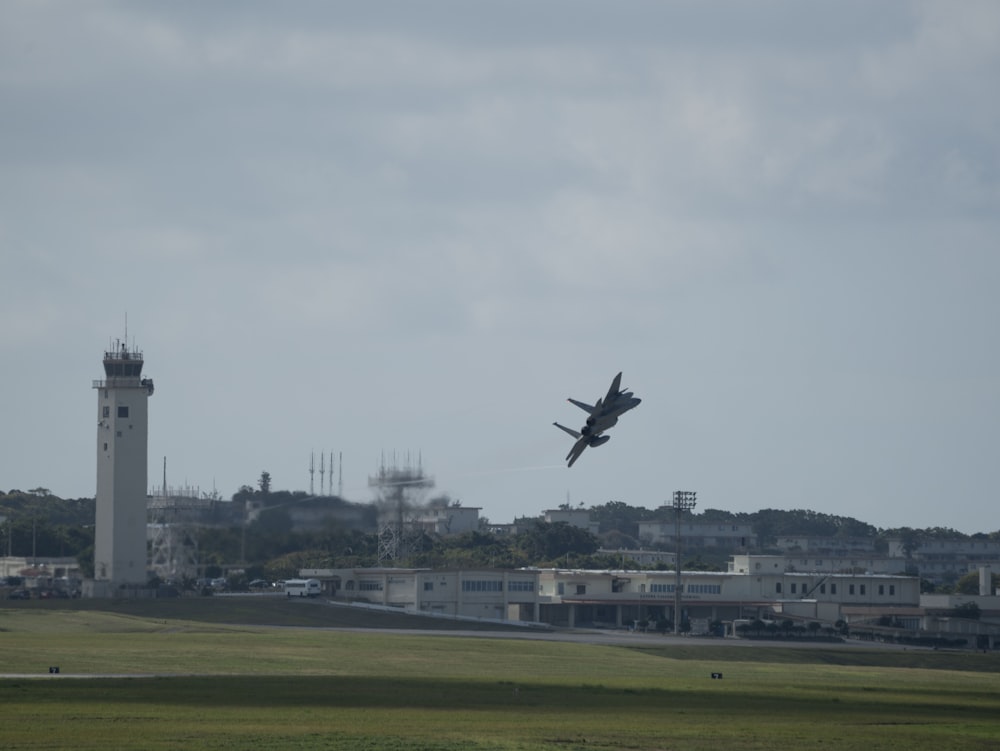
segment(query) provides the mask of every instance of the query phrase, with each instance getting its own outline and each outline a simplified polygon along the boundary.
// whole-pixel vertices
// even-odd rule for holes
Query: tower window
[[[110,416],[110,407],[106,405],[103,408],[102,414],[103,418],[109,418]]]
[[[128,418],[129,414],[129,406],[118,406],[117,411],[117,416],[120,418]]]

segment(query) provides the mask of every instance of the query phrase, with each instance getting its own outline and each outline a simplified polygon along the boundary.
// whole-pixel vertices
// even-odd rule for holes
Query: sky
[[[337,456],[337,488],[349,501],[372,501],[368,478],[384,465],[418,465],[436,481],[434,489],[498,524],[566,504],[660,507],[678,490],[696,491],[698,510],[806,509],[856,518],[882,528],[944,526],[968,533],[998,531],[1000,471],[1000,95],[1000,4],[993,2],[595,1],[202,3],[4,1],[0,6],[0,490],[45,488],[62,497],[93,497],[96,486],[96,405],[103,353],[119,338],[142,352],[156,391],[149,400],[149,485],[185,486],[227,497],[269,472],[273,489],[310,490],[309,462]],[[563,460],[573,441],[551,422],[580,426],[585,415],[565,399],[597,400],[618,371],[642,402],[569,470]]]

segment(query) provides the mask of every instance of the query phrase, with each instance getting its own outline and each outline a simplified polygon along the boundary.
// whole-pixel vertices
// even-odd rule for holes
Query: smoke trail
[[[548,465],[542,465],[495,469],[463,473],[456,476],[460,477],[467,477],[524,472],[563,468],[564,464],[552,464]]]

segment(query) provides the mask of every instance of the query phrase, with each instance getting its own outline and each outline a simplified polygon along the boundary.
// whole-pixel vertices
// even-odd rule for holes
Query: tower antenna
[[[310,477],[310,495],[314,495],[314,475],[315,471],[314,456],[314,452],[312,452],[310,459],[309,471]]]

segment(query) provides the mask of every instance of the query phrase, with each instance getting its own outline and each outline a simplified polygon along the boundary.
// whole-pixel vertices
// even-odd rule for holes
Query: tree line
[[[303,492],[271,491],[270,476],[264,473],[256,489],[245,485],[233,496],[231,507],[218,514],[215,524],[198,527],[195,532],[201,563],[211,571],[243,563],[250,577],[287,578],[302,568],[371,566],[380,563],[374,504],[355,504],[339,499],[326,499],[361,510],[354,526],[332,521],[303,531],[294,529],[289,508],[312,498]],[[557,566],[594,568],[641,567],[626,557],[598,553],[598,549],[639,549],[639,522],[673,520],[672,508],[647,509],[613,501],[588,508],[591,519],[599,525],[597,534],[561,523],[548,524],[538,519],[520,520],[521,534],[499,535],[480,530],[447,537],[420,532],[405,539],[394,564],[421,567],[515,568],[526,566]],[[85,575],[92,575],[95,503],[93,498],[61,499],[44,488],[0,493],[0,549],[4,554],[27,557],[76,557]],[[928,539],[998,539],[1000,532],[967,535],[948,528],[915,529],[906,527],[885,530],[855,519],[808,510],[764,509],[753,513],[706,509],[697,514],[685,512],[685,521],[749,525],[758,539],[758,547],[765,550],[781,536],[869,538],[883,551],[889,538],[901,537],[911,550]],[[689,570],[720,568],[720,562],[693,557],[682,564]],[[247,504],[257,502],[262,508],[254,521],[245,524]],[[218,502],[220,509],[230,504]]]

